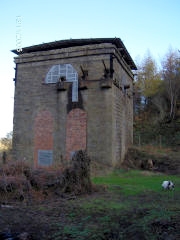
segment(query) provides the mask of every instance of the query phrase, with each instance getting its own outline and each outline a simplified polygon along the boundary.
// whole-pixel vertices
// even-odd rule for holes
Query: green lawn
[[[82,233],[89,239],[148,239],[146,240],[164,239],[164,235],[168,235],[169,239],[176,239],[179,234],[180,208],[179,202],[180,198],[180,178],[177,176],[169,176],[161,174],[143,171],[137,171],[133,170],[127,171],[117,170],[107,176],[96,177],[92,179],[93,183],[97,185],[100,190],[102,185],[106,185],[106,190],[104,194],[101,194],[91,198],[86,199],[82,198],[81,202],[78,204],[79,214],[79,226],[86,226]],[[175,189],[171,191],[164,191],[161,186],[163,180],[172,180],[175,184]],[[78,239],[87,239],[81,235]],[[83,213],[84,218],[80,218]],[[73,217],[76,219],[78,214]]]
[[[110,190],[112,189],[114,190],[118,185],[121,192],[126,195],[135,195],[150,192],[154,192],[161,193],[166,195],[167,193],[169,194],[174,192],[172,191],[163,191],[161,185],[164,180],[170,180],[174,182],[175,184],[175,190],[174,190],[176,193],[180,191],[180,177],[179,177],[175,175],[169,176],[152,172],[133,170],[125,171],[117,170],[112,173],[106,176],[97,177],[93,178],[93,182],[96,184],[104,184],[108,186]]]
[[[42,210],[44,216],[48,216],[48,226],[52,232],[47,239],[60,240],[64,239],[69,240],[127,240],[150,240],[179,239],[180,233],[180,179],[177,175],[169,176],[158,173],[143,171],[131,170],[127,171],[123,170],[116,170],[110,174],[99,177],[94,177],[92,180],[95,186],[96,191],[90,194],[78,196],[77,198],[63,202],[64,206],[59,205],[52,210],[52,206],[46,209]],[[166,191],[162,189],[161,185],[164,180],[172,180],[175,184],[175,189],[172,191]]]
[[[128,239],[135,240],[150,240],[177,239],[180,234],[180,214],[179,216],[180,210],[180,178],[177,176],[169,176],[158,173],[143,171],[137,171],[133,170],[127,171],[117,170],[112,173],[105,176],[92,178],[93,183],[98,186],[99,192],[93,193],[89,195],[80,197],[76,200],[69,201],[64,222],[58,222],[52,226],[56,229],[56,233],[53,235],[53,239],[57,240],[64,239],[73,239],[82,240],[86,239],[97,240],[124,240]],[[172,191],[166,191],[161,188],[162,181],[171,179],[175,184],[175,189]]]

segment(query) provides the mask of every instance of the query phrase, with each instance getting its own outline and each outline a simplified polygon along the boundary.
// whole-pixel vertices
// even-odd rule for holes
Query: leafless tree
[[[175,118],[177,107],[177,103],[178,99],[180,96],[180,61],[178,55],[178,51],[174,51],[170,49],[166,56],[165,57],[162,62],[162,76],[164,81],[165,87],[165,91],[166,91],[169,102],[170,107],[169,112],[169,116],[170,120],[173,120]]]

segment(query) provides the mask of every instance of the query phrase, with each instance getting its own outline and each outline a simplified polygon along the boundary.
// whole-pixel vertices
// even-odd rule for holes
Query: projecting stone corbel
[[[56,87],[57,91],[63,91],[67,90],[69,85],[66,81],[66,78],[64,77],[60,77],[58,82],[56,83]]]
[[[100,82],[100,87],[103,88],[111,88],[112,86],[112,79],[110,78],[104,78],[106,79],[101,79]]]
[[[82,80],[79,81],[79,86],[77,87],[81,90],[85,90],[88,89],[88,81]]]

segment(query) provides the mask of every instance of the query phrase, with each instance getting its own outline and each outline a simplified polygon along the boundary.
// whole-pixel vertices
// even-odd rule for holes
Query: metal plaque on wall
[[[47,167],[52,165],[53,161],[53,151],[51,150],[38,150],[38,164],[39,166],[43,166]]]

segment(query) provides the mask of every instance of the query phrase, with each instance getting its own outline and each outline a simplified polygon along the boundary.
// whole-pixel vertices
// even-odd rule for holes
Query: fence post
[[[139,133],[138,137],[139,147],[141,146],[141,137]]]
[[[160,150],[162,147],[162,137],[163,136],[159,135],[159,144]]]

